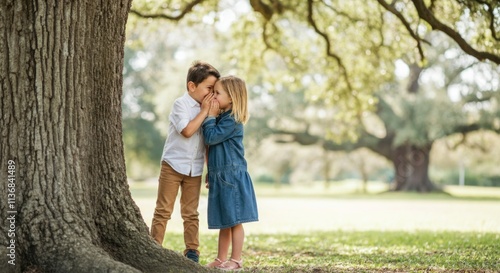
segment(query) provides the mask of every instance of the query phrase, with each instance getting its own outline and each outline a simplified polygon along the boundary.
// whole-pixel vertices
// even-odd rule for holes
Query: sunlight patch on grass
[[[453,196],[462,197],[474,197],[479,198],[481,197],[500,198],[500,187],[487,187],[465,186],[445,186],[445,191],[453,195]]]

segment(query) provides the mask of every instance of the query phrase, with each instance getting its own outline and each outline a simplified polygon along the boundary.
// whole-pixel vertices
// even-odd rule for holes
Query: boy
[[[210,102],[213,98],[213,87],[220,74],[214,67],[207,63],[195,61],[189,69],[187,76],[187,92],[181,97],[175,100],[172,110],[169,116],[170,123],[168,136],[163,151],[156,206],[151,227],[151,237],[162,246],[167,223],[171,216],[179,188],[181,188],[180,205],[184,228],[184,239],[186,248],[183,252],[185,256],[195,262],[199,262],[199,240],[198,236],[199,230],[198,206],[201,187],[201,179],[205,158],[205,147],[200,127],[202,123],[207,116],[210,108]]]

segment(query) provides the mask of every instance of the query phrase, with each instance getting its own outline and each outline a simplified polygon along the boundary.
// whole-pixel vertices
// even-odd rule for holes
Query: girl
[[[209,147],[208,162],[207,186],[209,190],[208,205],[208,225],[210,229],[219,229],[218,256],[208,267],[214,267],[224,270],[242,270],[242,252],[244,240],[244,231],[242,223],[258,221],[258,213],[255,195],[251,179],[247,171],[247,164],[244,157],[243,136],[243,125],[248,120],[247,99],[247,91],[244,81],[234,76],[227,76],[219,78],[214,87],[214,99],[211,104],[208,116],[202,125],[205,142]],[[227,259],[230,244],[232,246],[230,259]]]

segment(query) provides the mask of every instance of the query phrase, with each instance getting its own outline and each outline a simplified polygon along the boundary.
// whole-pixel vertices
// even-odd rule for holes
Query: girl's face
[[[229,95],[227,91],[223,89],[222,85],[218,80],[215,84],[214,89],[214,99],[218,101],[219,105],[219,108],[225,111],[231,110],[232,106],[232,100]]]

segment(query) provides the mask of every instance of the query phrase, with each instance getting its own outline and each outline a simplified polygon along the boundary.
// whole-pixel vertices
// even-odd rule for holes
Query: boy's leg
[[[198,209],[201,186],[201,176],[193,177],[186,176],[183,181],[181,187],[181,197],[180,201],[181,209],[181,215],[184,221],[184,239],[186,247],[184,254],[186,254],[187,250],[195,250],[199,254],[198,250],[199,244],[199,217]]]
[[[163,161],[162,164],[159,180],[157,201],[151,227],[151,235],[155,241],[162,245],[167,223],[171,216],[174,206],[179,187],[183,176],[175,171],[170,165]]]

